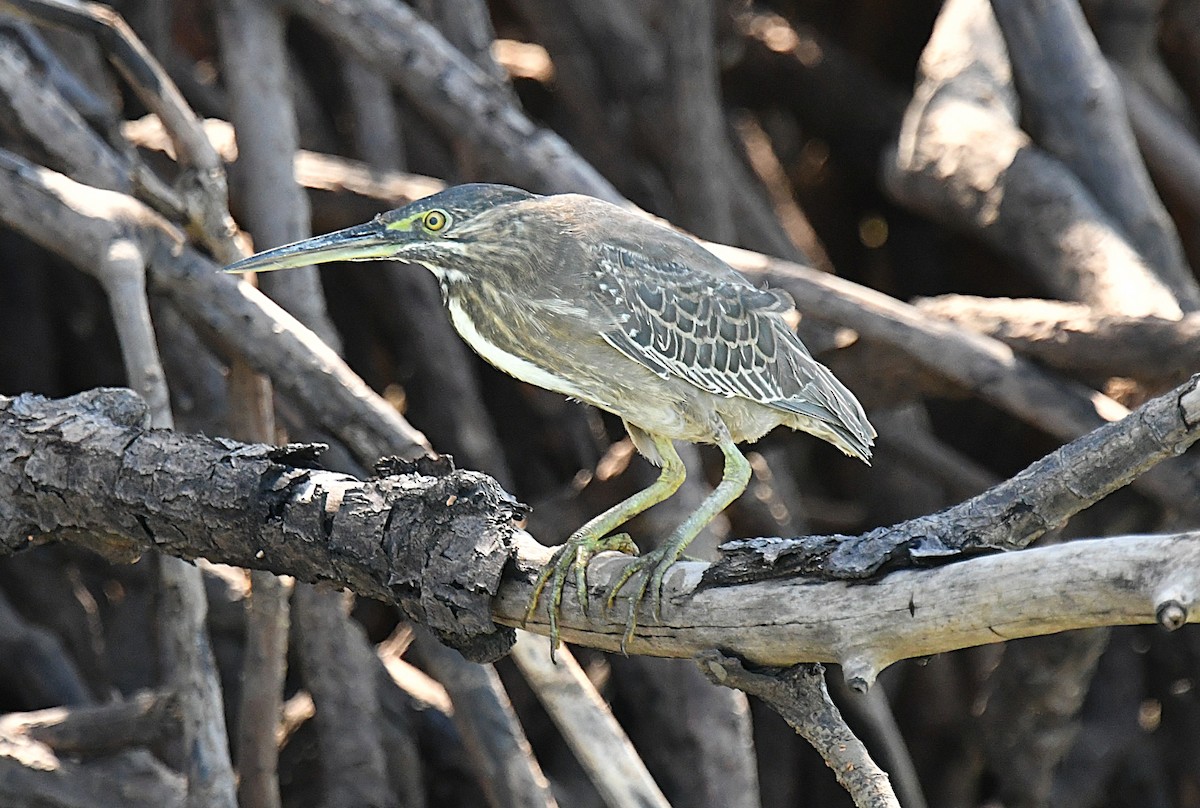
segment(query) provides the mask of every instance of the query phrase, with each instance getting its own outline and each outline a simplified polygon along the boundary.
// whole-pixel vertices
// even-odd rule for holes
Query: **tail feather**
[[[857,398],[823,366],[813,362],[811,369],[818,369],[801,394],[769,402],[771,406],[796,414],[795,427],[828,441],[846,454],[864,461],[869,465],[876,433]]]

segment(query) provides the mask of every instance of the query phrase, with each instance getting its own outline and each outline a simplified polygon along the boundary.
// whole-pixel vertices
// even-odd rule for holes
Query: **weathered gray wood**
[[[182,315],[216,343],[231,348],[257,371],[265,373],[308,417],[341,439],[366,466],[385,455],[417,456],[429,449],[423,437],[308,330],[257,290],[220,273],[217,266],[192,248],[183,245],[183,234],[133,198],[80,185],[67,178],[36,167],[13,154],[0,150],[0,219],[85,269],[100,264],[114,240],[127,235],[150,258],[152,289],[170,298]]]
[[[290,7],[363,61],[393,79],[411,103],[436,123],[447,135],[466,140],[484,156],[502,166],[509,181],[542,191],[583,192],[611,201],[622,202],[620,194],[555,133],[537,126],[516,106],[500,84],[460,53],[432,26],[404,4],[372,0],[366,2],[291,0]]]
[[[1077,0],[1044,0],[1036,4],[1006,0],[992,0],[991,5],[1004,37],[1025,120],[1038,143],[1070,169],[1172,293],[1186,312],[1200,307],[1200,287],[1184,259],[1178,233],[1156,193],[1138,150],[1119,83],[1102,55]]]
[[[864,745],[852,733],[830,698],[825,685],[823,666],[804,664],[776,674],[752,672],[744,668],[740,660],[726,656],[717,651],[708,651],[698,658],[701,668],[714,682],[743,690],[764,700],[818,751],[859,808],[901,808],[885,773],[875,764]]]
[[[591,780],[610,808],[669,808],[666,800],[609,708],[576,660],[565,647],[557,649],[555,660],[550,659],[543,641],[525,632],[518,632],[513,657]]]
[[[1152,383],[1177,383],[1200,367],[1200,315],[1192,313],[1178,320],[1105,314],[1085,304],[1041,299],[990,298],[962,295],[943,295],[912,301],[919,310],[1006,343],[1021,354],[1076,377],[1125,377]]]
[[[180,191],[189,221],[195,226],[202,241],[223,261],[231,262],[241,256],[234,241],[237,229],[228,211],[226,177],[223,164],[206,137],[198,119],[174,84],[118,13],[103,4],[90,5],[38,0],[2,0],[0,9],[42,24],[56,26],[93,36],[114,66],[150,111],[156,114],[169,134],[178,160],[184,170],[179,180]]]
[[[290,573],[304,580],[323,580],[401,605],[408,614],[480,659],[503,653],[510,638],[494,624],[521,622],[537,571],[550,552],[510,524],[520,509],[486,477],[427,462],[391,469],[396,475],[365,483],[343,475],[290,466],[311,459],[311,448],[274,449],[147,429],[144,406],[126,391],[99,390],[53,403],[29,396],[3,400],[0,417],[0,552],[17,552],[33,538],[52,535],[126,551],[151,546],[174,554]],[[803,661],[841,661],[851,682],[865,688],[882,668],[899,659],[1074,628],[1156,622],[1172,628],[1200,618],[1191,606],[1200,595],[1200,533],[1096,540],[983,557],[931,569],[903,569],[876,580],[825,583],[794,577],[727,586],[700,586],[708,564],[680,563],[667,575],[661,623],[646,619],[629,645],[630,653],[688,657],[706,648],[721,647],[758,663],[780,665]],[[1200,433],[1200,382],[1148,404],[1160,418],[1143,409],[1097,438],[1114,447],[1090,471],[1132,475],[1149,441],[1160,456],[1176,451]],[[604,555],[590,565],[592,609],[585,619],[573,597],[564,598],[563,639],[614,651],[624,632],[624,608],[602,609],[606,589],[630,559]],[[1010,482],[1017,519],[1007,525],[1013,535],[1055,520],[1053,508],[1039,515],[1032,493],[1060,476],[1068,481],[1053,493],[1071,507],[1104,494],[1058,454]],[[942,542],[978,514],[968,508],[964,524],[951,512],[897,527],[915,534],[943,530]],[[789,574],[771,550],[804,543],[754,542],[757,574]],[[529,628],[540,633],[549,631],[540,613]],[[515,553],[517,564],[502,582],[500,573]],[[887,537],[867,533],[867,545]]]
[[[275,6],[263,0],[222,0],[216,16],[221,43],[221,54],[231,102],[231,118],[237,132],[239,156],[234,168],[246,178],[237,187],[242,191],[242,224],[250,231],[259,250],[297,241],[312,235],[308,197],[294,179],[292,163],[299,139],[289,84],[283,13]],[[259,284],[264,292],[336,350],[340,347],[340,338],[329,319],[317,269],[307,266],[285,276],[259,278]]]
[[[454,705],[453,720],[490,806],[498,808],[514,805],[548,808],[557,808],[557,802],[537,761],[498,674],[493,666],[472,664],[458,652],[439,643],[426,631],[417,629],[411,651],[422,667],[444,686]]]
[[[174,696],[164,691],[141,691],[125,700],[96,705],[51,709],[22,713],[9,713],[0,718],[0,736],[24,735],[58,753],[79,758],[87,758],[112,754],[131,747],[155,747],[179,731],[178,705]]]
[[[300,675],[313,700],[316,712],[313,718],[320,754],[321,802],[329,806],[362,805],[392,808],[398,804],[388,785],[378,693],[374,687],[375,661],[373,649],[360,625],[349,619],[346,600],[341,593],[321,590],[314,586],[301,583],[296,586],[292,600],[292,635]]]
[[[1104,394],[1047,372],[1000,342],[925,316],[912,306],[871,289],[797,265],[731,247],[708,244],[708,248],[752,279],[764,280],[789,292],[803,315],[852,329],[865,339],[900,349],[910,361],[946,378],[1019,418],[1061,439],[1070,440],[1127,415],[1129,409]],[[1138,488],[1183,512],[1200,514],[1200,505],[1195,496],[1200,464],[1189,457],[1157,468],[1137,480]]]
[[[1115,219],[1094,198],[1087,183],[1073,173],[1068,165],[1037,145],[1019,126],[1020,108],[1005,43],[987,0],[954,0],[945,5],[921,61],[918,85],[905,116],[897,146],[884,162],[884,187],[899,203],[974,235],[1017,261],[1054,293],[1094,304],[1115,313],[1178,316],[1182,303],[1195,299],[1195,285],[1165,270],[1160,278],[1151,259],[1142,256]]]
[[[1015,476],[947,510],[854,537],[838,536],[743,540],[724,544],[725,555],[709,574],[711,581],[744,580],[757,572],[806,572],[849,578],[868,577],[895,563],[929,562],[963,553],[1024,547],[1050,529],[1060,526],[1076,513],[1125,485],[1158,463],[1185,450],[1200,437],[1200,376],[1194,376],[1189,382],[1145,404],[1125,418],[1095,430],[1035,462]]]
[[[144,750],[124,751],[97,761],[80,762],[54,755],[48,748],[27,738],[17,738],[10,747],[13,753],[0,756],[0,803],[13,806],[35,805],[41,808],[186,808],[186,781]]]

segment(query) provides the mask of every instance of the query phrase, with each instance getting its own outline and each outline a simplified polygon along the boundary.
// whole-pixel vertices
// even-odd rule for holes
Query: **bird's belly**
[[[559,371],[514,352],[514,348],[499,343],[512,340],[507,334],[490,338],[477,327],[460,299],[449,297],[447,305],[452,324],[464,341],[487,362],[517,379],[577,399],[613,413],[647,432],[676,440],[707,443],[719,442],[722,430],[720,423],[735,441],[754,441],[783,421],[779,413],[749,400],[715,395],[678,378],[662,378],[644,366],[625,357],[598,338],[593,341],[587,363],[569,355],[573,352],[563,343],[556,361]]]

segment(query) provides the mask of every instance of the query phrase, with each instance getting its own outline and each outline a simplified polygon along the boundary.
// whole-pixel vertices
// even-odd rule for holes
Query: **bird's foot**
[[[653,618],[657,623],[661,618],[661,606],[663,582],[666,572],[683,556],[684,542],[678,545],[668,544],[643,555],[627,566],[610,590],[606,604],[607,608],[611,609],[623,587],[639,573],[643,573],[635,593],[631,596],[626,625],[620,645],[621,652],[625,654],[628,642],[633,638],[637,623],[638,609],[645,600],[649,599],[652,609]]]
[[[577,601],[584,616],[588,614],[588,595],[587,566],[596,554],[610,550],[632,555],[638,555],[638,548],[626,532],[600,537],[581,535],[573,536],[557,549],[547,564],[542,568],[536,581],[522,625],[526,623],[533,617],[542,594],[548,584],[551,592],[547,609],[550,631],[552,661],[560,641],[558,624],[563,594],[567,581],[567,574],[574,566]]]

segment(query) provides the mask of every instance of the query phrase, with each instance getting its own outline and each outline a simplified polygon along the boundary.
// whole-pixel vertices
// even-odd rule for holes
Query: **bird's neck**
[[[448,307],[452,299],[460,299],[471,292],[471,282],[460,272],[452,271],[448,273],[435,273],[440,289],[443,302]]]
[[[434,275],[440,287],[443,303],[448,305],[452,297],[461,293],[470,281],[465,273],[460,270],[425,264],[426,268]]]

